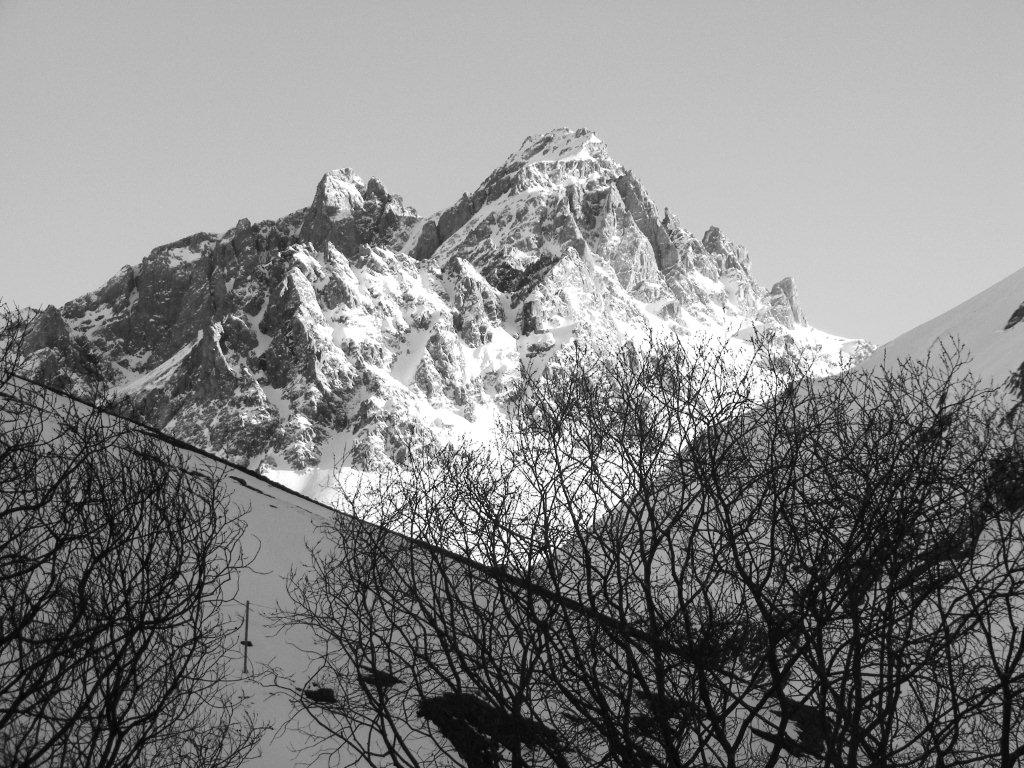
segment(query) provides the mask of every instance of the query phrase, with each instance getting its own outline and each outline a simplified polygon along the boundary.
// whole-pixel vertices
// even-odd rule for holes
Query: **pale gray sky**
[[[344,165],[380,178],[424,214],[447,205],[478,184],[526,135],[562,125],[591,127],[684,226],[699,233],[712,223],[750,250],[754,275],[765,284],[793,274],[810,322],[829,331],[885,342],[1024,266],[1024,2],[710,3],[326,3],[198,2],[83,3],[0,0],[0,297],[24,305],[60,303],[100,285],[124,263],[138,263],[154,246],[199,230],[224,231],[241,218],[275,218],[309,203],[322,171]]]

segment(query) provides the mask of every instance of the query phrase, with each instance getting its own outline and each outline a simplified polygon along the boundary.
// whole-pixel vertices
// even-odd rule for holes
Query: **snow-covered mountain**
[[[1024,269],[1021,269],[966,301],[888,342],[862,361],[863,366],[872,367],[887,359],[891,361],[902,358],[922,359],[941,344],[961,343],[970,358],[965,368],[987,385],[1006,386],[1008,394],[1016,400],[1024,400],[1024,295]]]
[[[706,337],[743,347],[757,330],[773,331],[780,357],[813,354],[823,375],[870,352],[865,342],[838,338],[807,325],[790,277],[764,288],[752,280],[747,252],[712,226],[700,239],[681,227],[674,215],[656,206],[635,176],[611,158],[604,143],[590,130],[560,129],[531,137],[474,191],[434,216],[422,218],[374,177],[365,182],[348,168],[325,174],[309,206],[275,221],[240,221],[224,234],[198,233],[155,249],[138,265],[125,267],[101,288],[66,304],[39,312],[28,340],[32,374],[48,383],[77,392],[101,382],[132,396],[147,421],[182,440],[248,465],[315,496],[338,461],[366,469],[402,459],[426,441],[457,438],[486,439],[523,367],[543,367],[570,341],[613,345],[667,331],[695,341]]]

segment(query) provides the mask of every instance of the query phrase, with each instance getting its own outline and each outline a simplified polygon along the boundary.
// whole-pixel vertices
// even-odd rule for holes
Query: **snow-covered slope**
[[[1021,269],[977,295],[900,336],[881,347],[861,363],[866,367],[877,365],[884,359],[923,358],[937,343],[958,341],[963,344],[970,357],[969,370],[985,382],[1000,386],[1024,364],[1024,269]]]
[[[249,697],[247,707],[260,722],[271,727],[259,746],[260,756],[246,764],[252,768],[264,768],[321,763],[311,762],[312,754],[302,754],[302,749],[310,744],[302,734],[303,718],[292,702],[298,690],[289,690],[291,679],[302,685],[308,681],[311,658],[309,637],[294,630],[287,631],[275,622],[274,614],[290,607],[285,578],[291,569],[301,567],[307,560],[306,544],[322,537],[319,527],[329,520],[331,512],[313,501],[251,473],[234,470],[227,474],[232,502],[245,510],[246,533],[242,544],[252,561],[240,576],[233,604],[233,616],[241,644],[244,628],[244,605],[249,601],[249,675],[243,675],[241,653],[233,661],[241,686]],[[218,466],[212,458],[196,455],[193,460],[200,466]]]
[[[157,248],[138,265],[126,267],[103,287],[61,307],[40,311],[29,339],[32,376],[65,389],[81,391],[100,381],[131,396],[148,422],[180,439],[249,466],[315,496],[330,484],[337,464],[367,469],[402,460],[427,441],[487,438],[524,366],[535,370],[548,364],[568,342],[617,345],[655,333],[674,333],[694,343],[707,338],[743,349],[759,330],[775,333],[779,358],[816,356],[818,373],[827,373],[868,353],[868,344],[835,337],[807,325],[789,277],[766,289],[751,278],[748,253],[711,226],[700,239],[681,227],[674,215],[656,206],[632,172],[616,163],[593,131],[560,129],[529,138],[473,192],[425,220],[373,177],[366,182],[348,168],[324,175],[310,206],[273,222],[240,221],[223,235],[199,233]]]

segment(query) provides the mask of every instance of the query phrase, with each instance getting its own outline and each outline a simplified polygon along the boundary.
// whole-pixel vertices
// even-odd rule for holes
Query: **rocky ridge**
[[[669,210],[657,208],[635,176],[610,158],[606,146],[589,130],[560,129],[530,138],[476,189],[434,216],[423,218],[375,178],[364,181],[349,169],[328,172],[320,181],[310,206],[275,221],[241,221],[222,235],[199,233],[153,250],[139,265],[125,267],[101,288],[60,307],[41,310],[33,322],[27,345],[32,375],[72,391],[104,383],[131,397],[147,420],[174,436],[265,472],[313,494],[339,460],[362,470],[400,461],[427,440],[487,439],[523,366],[544,366],[571,340],[615,345],[654,332],[673,332],[687,339],[714,338],[742,347],[757,330],[772,331],[781,357],[813,355],[821,374],[852,363],[872,349],[864,342],[841,339],[808,326],[790,277],[765,290],[750,275],[748,253],[712,226],[700,239],[683,228]]]

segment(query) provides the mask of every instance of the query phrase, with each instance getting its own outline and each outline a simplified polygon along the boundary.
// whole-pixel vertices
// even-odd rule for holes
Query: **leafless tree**
[[[815,380],[768,340],[745,362],[731,346],[690,348],[679,342],[657,342],[606,358],[578,351],[522,387],[502,437],[492,449],[442,448],[353,491],[322,544],[312,549],[310,571],[294,573],[289,584],[297,609],[287,620],[310,627],[320,640],[320,672],[298,686],[296,701],[314,719],[327,752],[365,764],[421,766],[450,762],[465,765],[769,766],[796,764],[839,766],[1015,765],[1020,756],[1024,649],[1018,605],[1024,594],[1022,444],[997,395],[968,376],[959,349],[938,350],[933,359]]]
[[[225,653],[235,637],[223,610],[242,562],[239,542],[242,531],[241,512],[230,503],[220,477],[191,464],[182,454],[137,425],[19,378],[23,316],[6,312],[0,332],[0,765],[35,766],[237,766],[254,750],[260,730],[238,707],[238,698],[226,685]]]

